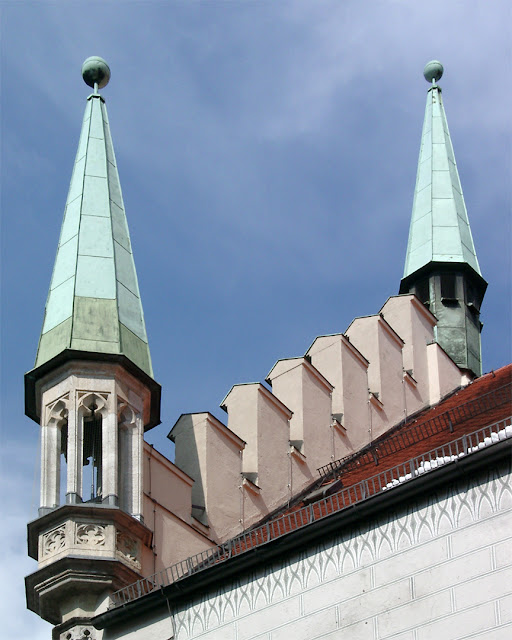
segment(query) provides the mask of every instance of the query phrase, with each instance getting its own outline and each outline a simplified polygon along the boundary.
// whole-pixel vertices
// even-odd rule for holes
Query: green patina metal
[[[434,84],[428,92],[419,159],[407,252],[403,277],[406,278],[431,262],[467,263],[477,274],[481,275],[472,236],[442,99],[441,88]]]
[[[441,89],[436,83],[443,75],[443,66],[437,61],[430,61],[423,70],[426,80],[432,84],[428,92],[419,159],[404,274],[399,293],[414,293],[427,305],[437,318],[437,341],[460,367],[480,376],[482,370],[480,333],[482,326],[480,322],[480,308],[487,285],[481,274],[472,236],[442,99]]]
[[[39,367],[66,349],[89,352],[124,355],[147,374],[153,376],[142,306],[107,113],[105,102],[96,89],[107,84],[111,72],[105,62],[95,58],[88,66],[84,62],[84,78],[96,91],[88,97],[64,215],[61,232],[45,313],[35,366]]]

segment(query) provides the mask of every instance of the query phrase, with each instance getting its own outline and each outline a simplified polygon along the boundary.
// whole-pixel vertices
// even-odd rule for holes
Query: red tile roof
[[[489,425],[496,425],[495,431],[509,423],[512,415],[512,363],[477,379],[467,386],[456,391],[436,405],[423,410],[410,421],[398,425],[360,451],[332,465],[333,469],[325,477],[318,491],[318,480],[292,505],[260,523],[238,538],[230,554],[235,555],[279,537],[311,522],[336,512],[379,492],[409,472],[410,468],[407,463],[432,451],[434,460],[444,452],[443,446],[452,443]],[[457,452],[465,453],[474,440],[469,443],[459,443]],[[487,434],[481,433],[475,442],[483,440]],[[322,490],[330,497],[323,499]]]
[[[456,391],[438,404],[422,411],[410,420],[393,428],[368,446],[340,461],[328,465],[331,470],[325,472],[324,486],[329,484],[340,477],[345,487],[413,458],[482,427],[504,419],[512,414],[512,363],[500,369],[481,376],[465,387]]]

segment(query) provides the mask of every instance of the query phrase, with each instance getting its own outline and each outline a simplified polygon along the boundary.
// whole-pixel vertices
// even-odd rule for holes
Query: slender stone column
[[[53,420],[47,425],[42,425],[41,430],[41,482],[39,515],[41,516],[59,505],[60,499],[60,463],[61,441],[61,428]]]
[[[67,458],[67,481],[66,504],[74,504],[82,502],[83,440],[83,409],[77,410],[76,398],[73,398],[70,402],[70,406],[68,416],[68,435]]]
[[[121,508],[135,517],[142,521],[142,484],[143,426],[141,417],[127,404],[121,402],[119,414],[119,487]]]
[[[142,488],[143,480],[142,476],[143,472],[143,422],[141,416],[136,416],[134,425],[132,426],[131,433],[132,447],[131,445],[132,465],[132,472],[131,476],[132,488],[132,497],[131,514],[142,521]]]
[[[132,471],[130,427],[127,423],[120,420],[119,423],[119,472],[118,476],[119,490],[119,505],[122,510],[131,514],[131,504],[132,500],[131,493],[131,485],[129,478],[131,477]]]
[[[103,416],[102,427],[102,502],[116,507],[119,502],[118,479],[118,432],[117,415],[114,404],[115,404],[113,397],[109,398],[108,406]]]

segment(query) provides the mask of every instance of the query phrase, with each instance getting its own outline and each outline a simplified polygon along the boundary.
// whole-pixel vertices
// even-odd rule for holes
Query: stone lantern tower
[[[110,592],[139,579],[143,551],[151,542],[151,533],[142,519],[142,452],[144,431],[160,423],[160,387],[153,376],[144,318],[105,102],[99,92],[110,80],[110,69],[104,60],[96,57],[86,59],[81,73],[94,92],[88,97],[68,196],[34,369],[25,375],[25,413],[40,425],[41,449],[41,487],[39,517],[28,525],[29,554],[38,561],[38,570],[26,578],[27,606],[55,626],[53,638],[100,638],[99,633],[87,622],[103,608]]]

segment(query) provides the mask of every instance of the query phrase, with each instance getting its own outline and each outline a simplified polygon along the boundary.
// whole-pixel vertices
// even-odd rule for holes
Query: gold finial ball
[[[436,60],[432,60],[425,65],[424,72],[424,76],[426,80],[430,83],[434,80],[437,82],[442,77],[444,69],[442,63]]]
[[[108,84],[111,75],[109,67],[105,60],[97,56],[92,56],[85,60],[82,66],[82,76],[85,82],[88,86],[93,87],[97,83],[99,90]]]

